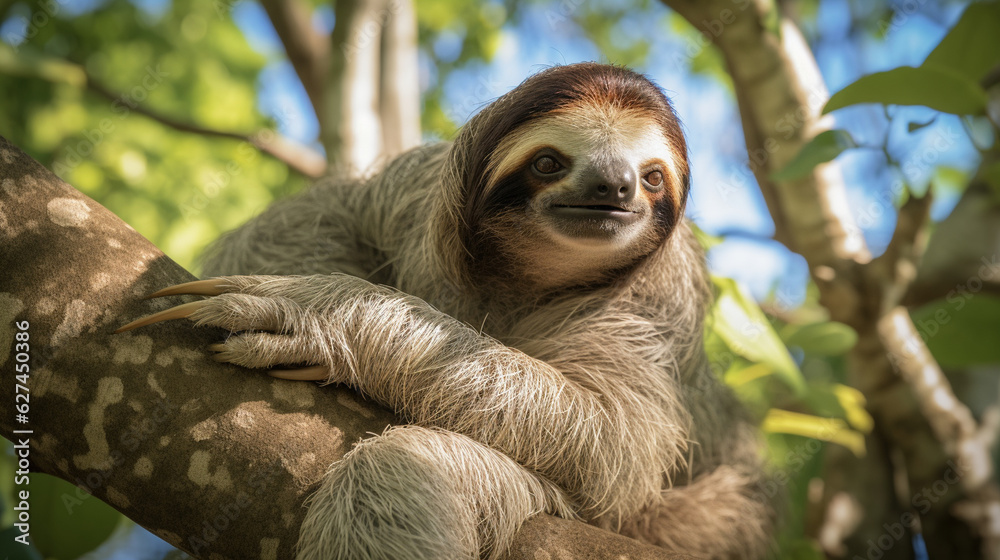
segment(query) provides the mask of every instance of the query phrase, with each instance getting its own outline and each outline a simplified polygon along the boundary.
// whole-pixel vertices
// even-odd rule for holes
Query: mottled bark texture
[[[14,440],[13,430],[30,429],[32,468],[74,482],[173,544],[201,558],[266,559],[292,558],[307,495],[317,486],[327,467],[367,433],[378,433],[399,419],[346,389],[272,379],[260,373],[211,361],[205,347],[226,335],[219,329],[193,329],[185,322],[172,322],[118,335],[111,332],[129,320],[177,302],[141,299],[152,290],[192,279],[190,275],[112,213],[63,182],[4,139],[0,138],[0,364],[7,380],[0,389],[1,402],[14,403],[13,371],[15,322],[29,321],[31,365],[29,423],[15,425],[12,413],[0,416],[0,435]],[[510,558],[672,558],[678,557],[590,526],[542,516],[527,523]]]
[[[873,546],[882,559],[913,557],[908,538],[894,538],[899,525],[922,529],[931,558],[995,557],[1000,551],[1000,510],[991,463],[969,459],[986,456],[990,441],[980,437],[966,407],[955,398],[945,378],[936,376],[938,396],[915,385],[917,370],[940,371],[919,337],[913,338],[911,322],[886,319],[904,312],[897,307],[907,299],[922,256],[920,237],[926,234],[928,200],[916,200],[902,207],[894,238],[884,256],[872,260],[846,204],[842,180],[834,164],[820,165],[810,176],[794,181],[775,181],[770,175],[783,168],[811,138],[828,126],[818,115],[828,96],[811,51],[795,25],[774,0],[662,0],[703,33],[702,48],[714,44],[721,53],[733,82],[749,155],[747,166],[759,185],[775,224],[775,238],[805,258],[831,319],[848,324],[859,332],[859,342],[849,355],[848,381],[863,392],[876,425],[867,440],[868,456],[860,460],[834,446],[828,451],[823,496],[811,528],[828,554],[865,554]],[[935,297],[926,291],[936,278],[916,286],[924,302]],[[939,397],[953,405],[945,408],[930,401]],[[932,426],[962,426],[961,430],[932,429]],[[980,268],[979,255],[964,259]],[[887,551],[880,545],[887,537],[893,542]],[[910,347],[899,348],[899,340],[906,340]],[[922,497],[931,489],[933,500]],[[752,180],[738,187],[752,188]],[[953,482],[957,472],[963,482]]]

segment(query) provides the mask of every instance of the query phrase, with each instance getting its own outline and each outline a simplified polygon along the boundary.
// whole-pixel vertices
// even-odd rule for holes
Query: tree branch
[[[821,166],[809,177],[795,181],[774,181],[770,175],[783,168],[811,138],[828,127],[828,121],[818,119],[818,112],[829,96],[807,45],[795,25],[781,14],[774,2],[754,2],[663,0],[718,46],[731,76],[741,116],[752,169],[776,224],[775,238],[806,257],[811,266],[841,267],[843,260],[865,262],[870,258],[859,230],[847,211],[843,184],[834,165]]]
[[[994,472],[990,450],[995,443],[993,427],[980,430],[969,409],[956,398],[948,381],[925,345],[905,308],[897,307],[880,320],[878,326],[879,335],[889,352],[890,360],[898,373],[914,388],[921,408],[948,456],[956,463],[960,483],[965,493],[965,499],[956,505],[965,515],[983,542],[982,557],[997,558],[1000,554],[1000,491],[994,481]]]
[[[381,88],[381,39],[383,28],[391,14],[387,0],[339,0],[334,4],[336,22],[332,37],[333,48],[325,88],[326,126],[322,126],[322,140],[332,167],[347,175],[357,175],[366,172],[382,157],[384,150],[379,96]]]
[[[138,113],[176,130],[213,137],[226,138],[247,142],[282,162],[303,175],[314,178],[322,176],[327,170],[326,159],[310,147],[301,145],[268,130],[263,130],[250,134],[215,130],[202,127],[174,119],[143,107],[124,95],[112,91],[86,72],[85,66],[70,61],[38,53],[14,52],[12,48],[0,42],[0,71],[16,76],[24,75],[57,83],[64,83],[90,90],[130,111]]]
[[[15,323],[29,322],[30,408],[27,424],[14,424],[13,414],[0,416],[0,435],[12,440],[29,438],[31,467],[76,483],[170,543],[200,558],[291,559],[305,509],[302,502],[318,485],[326,470],[360,439],[400,420],[347,389],[276,380],[260,373],[211,361],[205,347],[226,334],[216,329],[195,329],[183,322],[162,323],[135,333],[110,334],[129,320],[177,302],[140,299],[155,289],[193,279],[189,274],[107,210],[63,182],[4,139],[0,138],[0,349],[0,367],[13,372]],[[511,560],[578,554],[577,558],[618,558],[608,550],[635,558],[664,559],[678,557],[588,525],[538,516],[527,523],[516,539]],[[14,404],[15,382],[0,387],[0,399]],[[30,436],[13,430],[32,430]]]
[[[147,109],[136,103],[129,101],[127,97],[113,92],[101,84],[91,76],[87,76],[86,84],[89,89],[114,102],[122,103],[131,110],[176,130],[207,136],[232,139],[249,143],[258,149],[284,163],[294,170],[308,177],[317,178],[323,175],[327,168],[326,159],[317,152],[309,148],[268,130],[262,130],[251,135],[210,129],[183,122]]]
[[[923,197],[910,196],[899,210],[895,229],[886,251],[872,262],[867,271],[873,275],[873,281],[884,283],[884,289],[882,308],[886,310],[896,307],[915,279],[925,245],[928,232],[926,227],[930,219],[930,210],[933,198],[929,188]]]
[[[285,49],[288,58],[304,86],[321,126],[324,122],[323,94],[330,52],[330,39],[316,31],[312,25],[308,6],[298,0],[260,0],[268,15]]]
[[[379,92],[384,157],[393,157],[420,144],[421,140],[420,121],[420,108],[417,47],[417,26],[415,8],[410,0],[397,0],[387,4],[388,12],[381,38]]]

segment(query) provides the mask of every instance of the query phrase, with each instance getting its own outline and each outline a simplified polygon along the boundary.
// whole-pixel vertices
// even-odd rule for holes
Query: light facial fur
[[[327,382],[347,384],[411,422],[366,440],[335,465],[310,504],[299,542],[299,559],[500,558],[523,520],[543,511],[581,519],[673,550],[709,558],[761,558],[768,554],[776,511],[763,492],[765,479],[756,429],[730,391],[710,373],[702,348],[703,320],[711,294],[702,251],[682,217],[688,186],[687,148],[669,100],[645,77],[622,68],[587,63],[556,67],[539,73],[474,116],[454,141],[409,151],[366,180],[326,179],[298,196],[279,202],[212,248],[204,271],[224,277],[225,293],[207,300],[191,318],[234,331],[218,356],[246,367],[323,366]]]

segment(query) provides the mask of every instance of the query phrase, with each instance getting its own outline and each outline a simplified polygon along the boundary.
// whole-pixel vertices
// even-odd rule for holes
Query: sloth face
[[[527,221],[536,224],[537,229],[557,247],[587,253],[633,253],[641,248],[632,246],[649,240],[651,234],[672,224],[684,188],[677,169],[674,147],[658,125],[641,112],[603,107],[574,107],[535,121],[509,135],[494,153],[500,156],[490,173],[497,179],[486,182],[486,199],[507,199],[510,211],[521,205]]]
[[[663,244],[682,215],[688,188],[686,146],[671,106],[661,91],[644,77],[626,69],[589,63],[554,68],[533,76],[475,118],[456,145],[470,144],[465,198],[466,247],[477,270],[508,272],[547,288],[591,283],[615,277],[619,271],[637,262]]]

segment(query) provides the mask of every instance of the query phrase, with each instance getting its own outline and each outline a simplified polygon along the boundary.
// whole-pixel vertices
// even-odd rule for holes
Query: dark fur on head
[[[622,67],[592,63],[551,67],[536,74],[474,116],[458,136],[452,149],[450,165],[461,186],[460,238],[469,258],[469,267],[477,277],[510,273],[511,257],[504,254],[504,248],[511,248],[510,236],[502,235],[505,229],[525,239],[523,221],[518,214],[539,188],[526,178],[522,168],[497,179],[492,172],[504,155],[497,152],[506,140],[534,123],[559,115],[572,119],[596,112],[612,112],[641,115],[644,120],[655,123],[670,146],[673,168],[667,179],[672,183],[655,202],[652,209],[655,227],[646,232],[648,242],[629,249],[637,253],[628,262],[611,264],[600,278],[588,278],[586,282],[599,281],[605,277],[620,277],[621,270],[635,265],[638,260],[666,241],[682,216],[690,186],[687,148],[680,123],[669,100],[660,88],[643,75]],[[538,263],[522,263],[522,267],[531,267]]]
[[[690,187],[687,148],[680,122],[669,100],[660,88],[643,75],[623,67],[593,63],[581,63],[546,69],[528,78],[514,90],[502,96],[472,118],[463,128],[456,142],[454,153],[463,168],[459,175],[464,186],[466,235],[471,235],[481,221],[503,196],[502,192],[485,197],[486,170],[501,140],[519,127],[547,115],[568,111],[587,104],[606,104],[642,111],[651,119],[656,121],[684,159],[681,178],[682,188],[679,200],[673,200],[663,219],[663,225],[669,232],[681,215]]]

